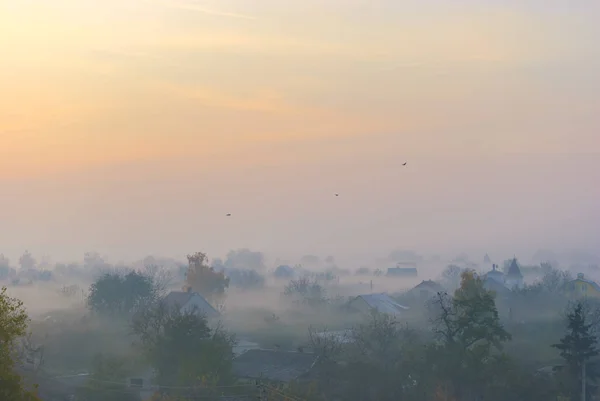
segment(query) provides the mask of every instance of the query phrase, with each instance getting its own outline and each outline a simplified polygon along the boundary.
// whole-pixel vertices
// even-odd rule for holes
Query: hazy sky
[[[600,243],[600,93],[600,3],[596,0],[487,0],[276,0],[0,0],[0,250],[15,258],[26,248],[39,255],[46,253],[57,259],[75,257],[92,248],[118,258],[136,258],[149,253],[178,256],[200,249],[218,257],[231,248],[247,247],[289,257],[310,252],[339,255],[384,253],[395,247],[446,252],[488,249],[504,255],[544,247],[597,247]]]

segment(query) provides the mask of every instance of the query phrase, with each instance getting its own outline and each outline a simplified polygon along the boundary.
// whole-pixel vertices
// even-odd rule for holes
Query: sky
[[[488,252],[499,255],[530,254],[538,248],[595,248],[600,244],[600,49],[594,41],[600,36],[598,1],[518,0],[491,1],[391,0],[211,0],[0,0],[0,186],[0,250],[15,260],[25,249],[57,259],[76,258],[93,249],[117,259],[134,259],[150,254],[180,257],[200,249],[217,258],[231,249],[247,247],[290,259],[308,253],[340,255],[353,264],[358,256],[373,257],[397,248],[441,253]]]

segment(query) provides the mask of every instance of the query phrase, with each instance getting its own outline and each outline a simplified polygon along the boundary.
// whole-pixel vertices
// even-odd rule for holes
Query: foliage
[[[293,278],[295,273],[295,269],[287,265],[281,265],[276,268],[274,272],[274,276],[277,278],[285,278],[289,279]]]
[[[594,363],[589,362],[590,359],[600,354],[597,344],[598,339],[593,333],[593,325],[586,318],[586,313],[585,308],[582,302],[576,302],[572,307],[567,314],[568,325],[567,326],[567,332],[558,344],[551,345],[560,351],[561,357],[565,360],[568,370],[567,374],[573,379],[578,378],[577,381],[581,382],[582,365],[585,363],[588,367],[586,376],[592,379],[600,376],[600,373]],[[575,392],[579,385],[571,390]]]
[[[444,287],[448,288],[453,290],[459,287],[461,278],[461,274],[463,270],[462,268],[456,265],[448,265],[444,270],[441,275],[441,282]]]
[[[265,278],[257,272],[253,270],[245,269],[227,269],[226,273],[231,285],[243,289],[259,289],[264,287],[265,282]]]
[[[15,372],[17,366],[16,355],[16,340],[26,334],[28,321],[28,317],[21,301],[10,297],[6,293],[7,290],[4,286],[0,292],[0,380],[1,384],[0,389],[0,399],[4,401],[28,401],[37,399],[33,392],[27,390],[24,382],[20,376]]]
[[[19,264],[21,268],[21,269],[26,270],[35,269],[37,264],[37,262],[29,251],[25,251],[23,255],[19,258]]]
[[[461,274],[461,284],[452,297],[444,293],[437,294],[434,304],[438,310],[438,315],[434,323],[434,332],[444,345],[456,344],[466,350],[479,345],[490,347],[500,348],[502,342],[510,340],[510,334],[506,332],[499,320],[498,312],[495,304],[494,293],[485,289],[482,280],[474,275],[474,271],[466,271]]]
[[[8,278],[9,277],[11,273],[10,260],[2,254],[0,254],[0,280],[4,280]]]
[[[223,264],[224,269],[246,269],[260,271],[265,269],[265,260],[264,255],[260,252],[254,252],[248,249],[238,249],[229,251]]]
[[[147,304],[153,302],[156,297],[156,290],[153,282],[151,278],[142,274],[132,271],[125,275],[114,273],[106,273],[90,286],[88,300],[88,304],[91,309],[101,314],[118,315],[123,315],[130,314],[138,310]]]
[[[223,272],[218,272],[208,265],[208,259],[205,253],[198,252],[192,255],[188,255],[188,268],[186,276],[186,290],[189,289],[199,293],[206,298],[210,300],[214,300],[223,296],[229,285],[229,279],[225,276]]]
[[[231,367],[233,356],[232,348],[234,341],[233,337],[219,327],[215,329],[210,328],[205,317],[195,311],[188,311],[183,313],[176,308],[171,309],[161,303],[154,307],[144,310],[135,317],[132,324],[133,332],[139,337],[144,354],[150,364],[156,370],[156,380],[158,385],[167,387],[190,386],[197,387],[198,392],[207,386],[203,384],[203,379],[210,378],[219,383],[228,383],[231,378]],[[175,391],[166,391],[171,393]]]
[[[97,354],[94,358],[92,364],[92,372],[87,384],[80,392],[81,397],[88,401],[102,401],[106,400],[117,401],[136,401],[140,399],[138,392],[128,389],[125,379],[130,375],[127,360],[123,357],[111,355]]]
[[[107,267],[108,265],[104,259],[99,253],[94,251],[89,251],[91,252],[86,252],[84,255],[84,267],[87,269],[91,269]]]
[[[434,320],[433,332],[438,342],[429,346],[432,365],[439,383],[449,390],[451,396],[456,398],[471,397],[484,392],[482,385],[505,361],[503,355],[499,354],[503,342],[510,340],[511,336],[504,328],[500,322],[493,293],[485,289],[481,280],[471,271],[466,271],[461,274],[461,286],[451,298],[446,294],[438,294],[434,303],[437,310],[437,316]]]
[[[323,303],[325,301],[326,291],[316,280],[312,280],[308,277],[303,277],[295,280],[292,280],[285,286],[284,291],[285,296],[293,299],[294,301],[299,302],[313,306]]]

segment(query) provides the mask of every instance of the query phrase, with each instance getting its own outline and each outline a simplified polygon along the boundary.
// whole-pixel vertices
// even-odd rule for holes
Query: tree
[[[443,284],[446,288],[455,289],[459,287],[461,279],[461,274],[463,270],[459,266],[455,265],[448,265],[444,270],[441,275],[441,280]]]
[[[245,269],[228,269],[226,272],[231,284],[235,287],[246,289],[259,289],[264,287],[265,282],[265,278],[257,272],[253,270]]]
[[[497,353],[502,349],[502,343],[511,339],[510,334],[505,330],[500,322],[494,298],[494,293],[485,289],[481,280],[471,271],[464,271],[461,275],[461,284],[452,297],[442,293],[438,293],[433,304],[438,313],[434,320],[433,330],[437,343],[430,347],[433,368],[438,376],[439,382],[451,390],[451,396],[460,399],[481,395],[485,391],[483,383],[497,369],[497,365],[503,363],[503,355]]]
[[[88,306],[94,311],[105,314],[129,314],[152,302],[156,299],[156,289],[151,278],[136,272],[130,272],[124,276],[117,273],[106,273],[90,286],[88,301]]]
[[[2,280],[7,279],[10,275],[11,271],[10,264],[10,260],[2,254],[0,254],[0,280]]]
[[[4,286],[0,292],[0,395],[0,399],[4,401],[23,401],[36,400],[37,398],[33,391],[27,390],[23,379],[15,372],[16,364],[16,341],[26,334],[28,321],[28,317],[21,301],[10,297],[6,293],[7,289]]]
[[[151,366],[156,370],[156,383],[162,387],[162,392],[170,393],[174,395],[183,395],[174,390],[178,387],[193,387],[193,396],[205,396],[210,389],[214,389],[214,384],[228,384],[231,380],[231,368],[233,357],[232,347],[234,342],[233,337],[219,327],[211,330],[205,317],[193,311],[182,312],[176,308],[168,308],[163,302],[153,307],[140,312],[133,320],[132,327],[134,332],[139,338],[143,352]]]
[[[582,372],[583,365],[589,363],[589,367],[586,371],[586,376],[592,379],[600,376],[595,365],[588,362],[591,358],[599,355],[600,351],[597,347],[598,338],[593,334],[593,325],[586,320],[586,313],[584,304],[581,302],[576,302],[567,314],[568,325],[567,326],[567,332],[558,344],[551,345],[552,347],[558,349],[562,358],[565,360],[568,370],[567,374],[572,378],[578,378],[572,381],[579,381],[579,386],[572,389],[575,394],[581,386],[581,381],[583,377]],[[585,391],[590,391],[592,386],[588,385]]]
[[[35,269],[37,264],[37,262],[29,251],[25,251],[23,255],[19,258],[19,264],[21,268],[21,269],[26,270]]]
[[[189,289],[199,293],[207,299],[215,300],[224,296],[225,289],[229,287],[229,280],[223,272],[216,272],[213,268],[208,265],[208,259],[205,253],[198,252],[192,255],[188,255],[188,268],[186,276],[186,290]]]
[[[84,267],[88,269],[98,268],[105,267],[108,265],[99,253],[94,251],[89,251],[91,252],[85,252],[84,255]]]
[[[319,284],[317,280],[312,280],[306,276],[295,280],[292,280],[285,286],[284,291],[285,296],[293,299],[294,301],[304,303],[313,306],[319,305],[325,301],[326,292],[324,288]]]
[[[248,249],[240,249],[229,251],[223,266],[227,269],[248,269],[253,270],[260,271],[265,269],[265,259],[263,253],[259,252],[254,252]]]

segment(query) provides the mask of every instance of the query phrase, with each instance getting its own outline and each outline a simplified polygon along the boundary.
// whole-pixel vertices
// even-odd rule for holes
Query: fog
[[[212,258],[225,256],[229,249],[246,248],[261,250],[273,263],[277,258],[295,260],[306,254],[335,255],[337,260],[348,268],[358,267],[396,248],[414,249],[423,254],[439,254],[449,258],[463,252],[470,254],[531,255],[539,248],[561,251],[580,249],[597,250],[600,239],[597,185],[600,181],[595,155],[569,155],[511,154],[499,156],[464,158],[392,155],[388,151],[380,155],[332,155],[329,162],[280,162],[267,167],[226,167],[228,160],[224,158],[221,167],[201,168],[188,161],[133,164],[33,179],[4,181],[0,209],[0,220],[12,229],[2,233],[2,252],[14,260],[26,249],[57,261],[75,260],[86,250],[93,249],[116,260],[131,261],[153,254],[183,258],[190,249],[202,249]]]
[[[44,401],[186,401],[190,400],[345,401],[537,401],[600,398],[600,218],[600,106],[598,2],[580,1],[567,7],[556,1],[452,2],[433,0],[330,1],[57,0],[0,3],[0,132],[0,376],[2,401],[22,401],[33,391]]]

